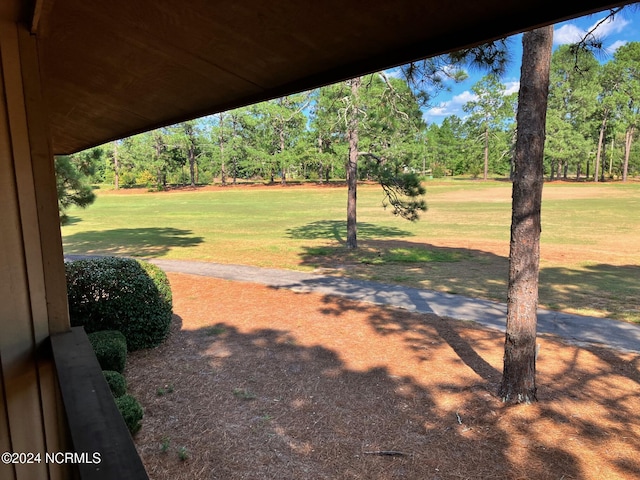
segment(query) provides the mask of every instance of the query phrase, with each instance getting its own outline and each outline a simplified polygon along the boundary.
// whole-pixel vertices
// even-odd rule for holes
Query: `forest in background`
[[[117,188],[137,186],[161,190],[171,185],[230,184],[247,180],[271,183],[303,180],[321,182],[344,178],[349,148],[347,134],[352,94],[348,81],[181,123],[116,141],[56,160],[60,189],[74,192],[71,203],[80,204],[92,195],[89,187],[77,187],[81,183],[108,183]],[[512,171],[517,93],[507,94],[498,76],[491,74],[485,76],[471,87],[475,97],[464,106],[465,117],[449,116],[439,124],[426,124],[422,114],[433,90],[464,77],[464,70],[443,61],[429,64],[431,70],[427,90],[413,81],[406,66],[395,74],[380,72],[363,77],[358,99],[359,119],[359,179],[370,179],[378,174],[381,163],[390,172],[411,172],[427,178],[464,175],[483,178],[490,176],[508,177]],[[546,178],[603,181],[611,179],[625,180],[640,171],[640,154],[635,139],[640,118],[640,42],[631,42],[619,48],[607,62],[600,63],[592,51],[563,46],[555,51],[552,58],[544,166]]]

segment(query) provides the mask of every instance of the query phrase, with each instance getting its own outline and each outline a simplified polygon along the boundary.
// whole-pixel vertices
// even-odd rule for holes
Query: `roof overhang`
[[[314,2],[247,0],[230,1],[210,0],[36,0],[33,30],[38,34],[44,94],[48,106],[53,150],[57,154],[72,152],[146,130],[280,96],[465,47],[624,3],[604,0],[584,0],[577,2],[518,0],[397,0],[393,2],[327,0]]]

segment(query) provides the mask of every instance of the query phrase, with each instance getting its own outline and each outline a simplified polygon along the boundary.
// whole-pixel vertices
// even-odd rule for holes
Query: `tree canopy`
[[[87,205],[92,195],[76,181],[113,184],[118,188],[136,185],[161,190],[170,185],[227,184],[243,179],[275,183],[302,180],[322,182],[345,179],[349,147],[346,117],[351,91],[344,82],[136,135],[58,161],[61,212],[71,204]],[[446,87],[447,79],[459,80],[467,76],[459,61],[494,62],[489,70],[498,71],[505,65],[505,48],[499,43],[483,52],[477,49],[415,63],[393,72],[381,72],[363,77],[359,95],[359,180],[384,180],[399,187],[400,197],[386,197],[397,213],[411,218],[420,206],[395,202],[398,198],[414,199],[416,181],[406,174],[436,177],[451,175],[504,176],[512,174],[516,102],[515,94],[508,94],[494,72],[473,84],[464,117],[450,116],[427,126],[422,112],[433,94]],[[544,167],[547,179],[572,178],[583,180],[625,179],[640,172],[640,151],[635,141],[640,114],[640,43],[634,42],[622,46],[605,62],[599,61],[589,50],[560,46],[552,57]],[[410,183],[397,184],[404,178]]]

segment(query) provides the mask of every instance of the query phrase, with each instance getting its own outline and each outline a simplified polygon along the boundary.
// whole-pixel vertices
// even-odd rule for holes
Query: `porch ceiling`
[[[33,30],[38,34],[43,87],[50,119],[53,150],[56,154],[69,153],[145,130],[310,88],[482,42],[622,3],[608,0],[585,0],[578,2],[527,0],[401,0],[381,2],[366,0],[279,1],[249,0],[226,1],[214,0],[40,0],[36,2]]]

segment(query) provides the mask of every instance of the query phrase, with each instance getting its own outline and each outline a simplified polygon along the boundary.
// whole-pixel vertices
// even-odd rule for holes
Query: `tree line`
[[[343,82],[312,91],[288,96],[137,135],[73,155],[68,161],[95,183],[110,183],[117,188],[138,185],[159,189],[172,185],[233,184],[243,179],[286,184],[290,180],[328,181],[347,178],[349,108],[352,97],[349,83]],[[440,123],[425,124],[422,113],[426,97],[409,80],[381,72],[363,77],[358,97],[360,149],[367,155],[360,155],[359,179],[371,179],[383,158],[387,169],[416,173],[423,176],[470,175],[475,177],[506,176],[512,174],[517,94],[506,95],[505,86],[495,74],[486,75],[471,87],[474,97],[463,106],[465,117],[449,116]],[[640,153],[635,139],[640,113],[640,43],[632,42],[620,47],[609,61],[601,64],[592,51],[563,45],[552,54],[544,166],[547,179],[570,178],[598,181],[615,178],[625,180],[640,170]]]
[[[517,108],[495,76],[485,77],[474,86],[475,98],[464,107],[469,116],[463,121],[451,120],[463,128],[475,125],[475,143],[481,153],[483,178],[497,167],[490,164],[493,138],[502,138],[513,153],[499,156],[508,159],[513,192],[506,332],[503,376],[498,395],[506,402],[528,403],[536,400],[536,316],[540,250],[539,246],[542,187],[545,167],[549,167],[550,176],[566,176],[573,166],[579,178],[584,161],[589,178],[590,154],[587,145],[593,142],[593,130],[597,131],[593,180],[604,179],[605,143],[608,137],[624,131],[624,159],[620,167],[622,181],[627,179],[638,114],[638,64],[640,44],[629,44],[618,49],[612,61],[601,68],[590,50],[582,46],[564,47],[551,56],[553,26],[547,26],[523,34],[523,59]],[[349,195],[347,213],[348,247],[355,248],[355,180],[370,175],[380,182],[395,212],[413,221],[425,206],[418,198],[425,193],[417,178],[414,156],[422,159],[424,175],[426,171],[425,150],[443,144],[437,139],[427,146],[427,129],[420,112],[419,96],[413,91],[415,63],[403,70],[405,80],[393,78],[381,72],[304,94],[279,99],[205,119],[210,142],[198,142],[198,120],[184,123],[113,143],[113,183],[119,188],[124,167],[136,153],[147,161],[143,174],[160,189],[167,184],[168,165],[188,166],[190,185],[198,183],[198,158],[206,156],[208,145],[212,162],[218,156],[221,183],[227,183],[227,166],[235,183],[240,168],[256,169],[273,182],[278,171],[283,183],[294,167],[316,169],[319,182],[325,173],[344,163]],[[491,44],[462,52],[462,61],[480,57],[489,66],[499,71],[501,55],[492,55]],[[87,173],[103,153],[95,150],[64,161],[70,166],[88,164]],[[439,71],[430,69],[435,60],[425,60],[422,77],[437,87]],[[360,157],[371,160],[360,172],[356,166]],[[448,154],[438,156],[446,175]],[[348,156],[337,155],[346,143]],[[621,7],[610,11],[610,17],[621,11]],[[456,141],[472,139],[454,135]],[[410,199],[398,201],[397,193]],[[516,125],[512,127],[513,111],[516,115]],[[313,157],[308,165],[302,161]],[[343,156],[337,164],[335,156]]]
[[[160,189],[173,185],[191,185],[217,183],[225,185],[250,180],[284,184],[292,180],[309,180],[321,182],[346,178],[346,159],[349,146],[347,135],[349,110],[352,106],[350,87],[347,81],[312,91],[288,96],[178,124],[116,141],[71,156],[71,162],[88,171],[91,182],[112,184],[117,188],[137,185]],[[376,162],[374,158],[383,158],[398,170],[420,170],[426,147],[424,143],[425,127],[418,98],[403,79],[386,77],[383,72],[365,77],[359,98],[360,122],[360,146],[367,151],[360,171],[363,179],[372,177]],[[90,161],[91,169],[83,168]]]

